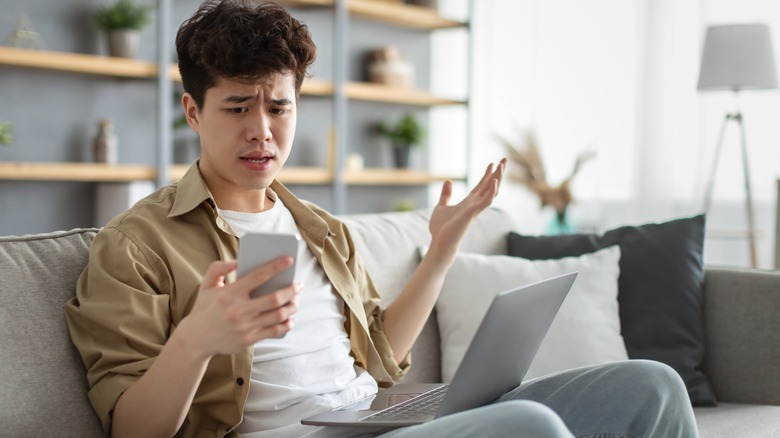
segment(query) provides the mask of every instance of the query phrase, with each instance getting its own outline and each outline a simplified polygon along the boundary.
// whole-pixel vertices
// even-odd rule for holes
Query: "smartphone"
[[[251,298],[256,298],[293,284],[298,253],[300,238],[297,234],[279,233],[248,233],[239,239],[238,250],[238,263],[237,274],[239,278],[256,268],[281,256],[289,256],[294,260],[292,265],[253,290],[250,294]]]

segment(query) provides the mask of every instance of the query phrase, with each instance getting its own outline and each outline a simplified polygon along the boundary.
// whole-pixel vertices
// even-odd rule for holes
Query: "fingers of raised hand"
[[[438,204],[444,206],[448,205],[450,199],[452,194],[452,182],[448,180],[444,182]]]
[[[473,188],[472,193],[479,195],[484,195],[485,193],[489,193],[493,191],[494,181],[500,182],[503,177],[504,170],[506,162],[505,158],[498,162],[500,163],[493,170],[493,163],[490,163],[487,167],[479,183]]]

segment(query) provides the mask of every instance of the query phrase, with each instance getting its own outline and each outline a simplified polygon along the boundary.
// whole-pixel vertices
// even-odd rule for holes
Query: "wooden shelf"
[[[333,0],[281,0],[277,2],[288,7],[320,7],[324,6],[331,7],[335,4]]]
[[[448,180],[457,181],[465,181],[465,177],[453,176],[433,175],[429,173],[420,171],[405,169],[388,169],[374,168],[365,170],[358,172],[344,172],[344,182],[351,185],[379,185],[392,186],[425,185]]]
[[[318,185],[329,184],[332,180],[331,172],[324,168],[310,167],[283,167],[278,177],[279,181],[285,184],[312,185]],[[172,180],[177,180],[181,178],[190,166],[188,165],[175,165],[171,167],[170,176]]]
[[[431,8],[397,2],[370,0],[347,0],[347,9],[351,14],[361,18],[388,24],[424,30],[428,30],[465,27],[466,23],[445,18],[439,15],[437,11]],[[334,0],[284,0],[279,2],[290,7],[311,7],[334,6]]]
[[[111,165],[99,163],[58,163],[36,162],[0,162],[0,179],[7,180],[50,181],[113,182],[123,182],[155,179],[156,171],[153,166],[125,164],[121,165]]]
[[[157,76],[157,68],[156,64],[129,59],[83,54],[24,49],[9,47],[0,47],[0,64],[14,66],[62,71],[127,78],[151,78]]]
[[[359,17],[379,22],[424,30],[428,30],[465,27],[465,23],[452,20],[442,17],[433,9],[425,7],[400,3],[387,2],[371,0],[347,0],[347,8],[349,12]]]
[[[117,77],[132,78],[156,78],[158,68],[155,64],[134,60],[73,53],[43,51],[5,47],[0,47],[0,65],[5,65]],[[428,106],[462,104],[463,101],[441,98],[420,90],[407,89],[369,83],[351,82],[345,84],[345,93],[349,99],[389,103]],[[301,94],[312,96],[331,96],[334,92],[333,84],[327,81],[308,79],[303,82]],[[171,80],[181,82],[177,66],[169,66]]]
[[[155,166],[147,165],[125,164],[112,165],[100,163],[59,163],[37,162],[0,162],[0,180],[35,181],[111,182],[128,182],[144,180],[154,180],[157,174]],[[280,181],[290,184],[316,185],[327,184],[332,181],[331,173],[327,169],[302,167],[289,167],[282,170],[279,176]],[[173,165],[170,170],[170,180],[177,180],[181,178],[190,165]]]
[[[345,84],[345,93],[348,98],[356,100],[401,104],[426,106],[453,105],[464,104],[464,101],[441,98],[420,90],[391,87],[379,84],[358,82],[349,82]]]
[[[34,162],[0,162],[0,180],[33,181],[113,182],[128,182],[144,180],[155,180],[157,172],[155,166],[135,164],[121,164],[113,165],[101,163],[72,162],[68,163]],[[464,181],[465,177],[455,176],[433,175],[426,172],[398,169],[366,169],[360,172],[345,172],[344,177],[345,183],[353,185],[386,185],[390,186],[409,185],[423,185],[447,180]],[[285,184],[306,185],[321,185],[330,184],[333,180],[332,173],[328,169],[312,167],[284,167],[277,178]],[[177,180],[181,178],[190,165],[173,165],[170,170],[170,180]]]

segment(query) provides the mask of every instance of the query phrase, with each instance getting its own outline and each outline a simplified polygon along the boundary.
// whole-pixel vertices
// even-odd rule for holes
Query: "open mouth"
[[[261,164],[265,163],[271,159],[271,157],[243,157],[240,159],[244,160],[257,164]]]

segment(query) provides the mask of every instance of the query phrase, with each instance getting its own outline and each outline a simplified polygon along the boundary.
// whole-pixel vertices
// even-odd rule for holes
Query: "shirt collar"
[[[324,240],[332,233],[326,220],[316,213],[302,201],[294,195],[282,184],[278,180],[274,180],[270,187],[273,191],[290,211],[294,218],[299,229],[302,233],[306,234],[308,238],[317,243],[321,248],[324,243]]]
[[[195,162],[186,172],[178,183],[177,194],[168,217],[175,217],[183,215],[195,209],[204,202],[209,202],[216,213],[216,205],[201,174],[198,166],[199,162]],[[327,222],[313,211],[294,195],[282,184],[276,180],[269,186],[272,190],[271,196],[278,196],[291,212],[299,228],[306,231],[310,238],[322,245],[325,239],[331,232]]]
[[[197,160],[186,172],[178,184],[176,197],[168,217],[176,217],[187,213],[193,210],[205,201],[209,202],[214,209],[216,205],[199,170]]]

